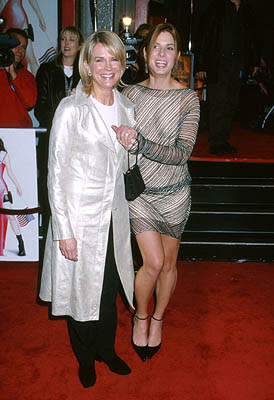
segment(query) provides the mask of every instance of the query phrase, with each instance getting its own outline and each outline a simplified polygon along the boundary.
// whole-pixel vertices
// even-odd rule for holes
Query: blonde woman
[[[128,207],[125,197],[123,174],[127,168],[127,152],[117,139],[112,126],[134,125],[134,105],[116,89],[126,65],[125,49],[119,37],[114,32],[104,31],[91,34],[85,41],[81,49],[79,65],[81,80],[77,86],[76,93],[62,100],[55,114],[50,135],[48,189],[52,216],[45,249],[40,295],[41,299],[52,302],[52,314],[67,316],[68,328],[73,350],[79,362],[79,378],[84,387],[94,386],[96,379],[95,360],[103,360],[112,372],[123,375],[131,373],[128,365],[115,354],[115,341],[117,320],[116,305],[116,295],[121,284],[130,305],[132,306],[134,274],[130,242],[130,232]],[[132,133],[127,144],[129,146],[134,137]]]

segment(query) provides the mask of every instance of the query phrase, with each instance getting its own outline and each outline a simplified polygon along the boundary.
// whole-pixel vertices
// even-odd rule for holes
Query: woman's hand
[[[39,25],[40,29],[44,32],[46,31],[46,26],[45,22],[43,18],[41,19],[40,17],[39,21]]]
[[[132,128],[128,126],[124,125],[122,125],[119,127],[112,125],[112,129],[115,131],[117,138],[117,139],[122,146],[127,150],[130,148],[135,141],[137,137],[137,132]]]
[[[60,240],[59,245],[60,250],[63,256],[67,259],[73,261],[78,261],[77,246],[77,242],[75,238],[69,238],[71,239]]]
[[[3,68],[10,74],[12,80],[14,80],[17,76],[16,70],[15,69],[14,64],[12,64]]]
[[[17,193],[21,198],[22,194],[22,191],[20,187],[18,185],[16,188]]]

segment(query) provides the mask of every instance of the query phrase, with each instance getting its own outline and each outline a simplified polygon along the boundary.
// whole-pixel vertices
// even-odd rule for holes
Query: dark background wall
[[[191,0],[164,0],[160,2],[151,0],[149,3],[148,12],[148,20],[153,23],[157,23],[166,19],[174,24],[180,33],[182,40],[183,49],[185,52],[188,48],[188,44],[191,31],[192,33],[191,37],[193,41],[195,40],[196,32],[199,28],[199,22],[202,17],[204,12],[208,6],[213,0],[193,0],[193,16],[191,13]],[[262,53],[267,54],[273,61],[273,45],[274,29],[273,25],[274,17],[274,0],[246,0],[249,4],[254,15],[254,25],[255,35]]]

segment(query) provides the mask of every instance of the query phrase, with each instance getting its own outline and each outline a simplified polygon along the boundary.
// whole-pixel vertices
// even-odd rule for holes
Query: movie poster
[[[40,65],[51,60],[56,56],[58,49],[58,0],[0,0],[0,15],[5,18],[5,24],[4,31],[10,28],[14,27],[26,30],[27,34],[29,38],[25,61],[25,65],[28,69],[35,76]],[[39,126],[39,124],[32,109],[29,113],[33,122],[33,126]]]
[[[58,28],[58,0],[1,0],[0,5],[0,15],[5,18],[6,22],[4,31],[12,27],[16,27],[21,29],[25,29],[28,35],[29,39],[26,56],[26,63],[29,70],[35,75],[40,64],[48,61],[56,55],[57,48]]]
[[[0,128],[0,207],[1,211],[0,218],[0,261],[38,261],[39,257],[38,246],[38,214],[34,213],[22,215],[10,215],[2,213],[3,209],[8,210],[25,210],[37,208],[38,201],[37,196],[37,181],[35,129],[7,128]]]

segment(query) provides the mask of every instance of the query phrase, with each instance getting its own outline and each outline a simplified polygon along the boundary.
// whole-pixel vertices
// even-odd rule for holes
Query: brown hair
[[[24,38],[26,39],[28,45],[28,36],[25,30],[18,28],[9,28],[5,33],[13,36],[20,35]]]
[[[171,74],[173,77],[176,76],[178,69],[178,60],[181,49],[181,40],[178,32],[174,26],[170,23],[162,23],[155,26],[154,27],[149,33],[146,40],[144,48],[146,52],[146,56],[148,60],[153,49],[155,43],[160,33],[165,32],[169,32],[172,36],[174,40],[176,58],[175,63],[172,69]]]
[[[62,40],[65,32],[69,32],[77,36],[78,42],[80,46],[83,42],[83,36],[81,32],[77,27],[73,26],[65,26],[61,31],[59,35],[59,40]]]
[[[7,152],[7,150],[5,148],[3,140],[0,138],[0,151],[4,151]]]

